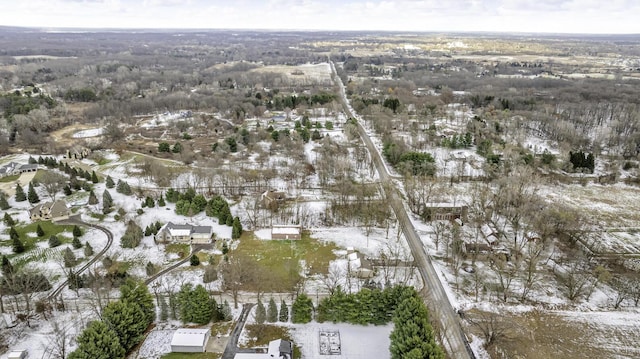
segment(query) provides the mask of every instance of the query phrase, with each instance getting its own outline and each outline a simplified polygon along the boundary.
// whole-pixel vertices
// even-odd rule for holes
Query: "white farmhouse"
[[[193,244],[204,244],[211,243],[212,235],[212,226],[194,226],[186,224],[184,225],[180,225],[169,222],[160,229],[156,237],[157,240],[165,242],[169,242]]]

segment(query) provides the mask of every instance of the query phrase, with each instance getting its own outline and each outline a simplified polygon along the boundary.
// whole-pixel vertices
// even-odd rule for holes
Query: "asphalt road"
[[[243,305],[243,308],[239,318],[230,336],[226,347],[221,359],[233,359],[238,351],[238,347],[237,346],[240,333],[241,333],[249,314],[254,304],[249,303]]]
[[[426,298],[423,298],[432,315],[438,322],[444,348],[450,357],[458,359],[475,358],[461,327],[459,317],[453,308],[428,254],[425,251],[423,244],[408,215],[400,194],[378,151],[360,121],[357,121],[359,133],[369,152],[380,178],[387,200],[394,211],[412,252],[415,262],[427,289]],[[342,81],[337,74],[334,63],[330,62],[335,81],[339,85],[344,109],[348,116],[355,118],[360,118],[352,112],[347,99]]]

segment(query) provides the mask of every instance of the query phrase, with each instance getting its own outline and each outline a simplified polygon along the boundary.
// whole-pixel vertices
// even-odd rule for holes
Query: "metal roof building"
[[[188,353],[205,352],[207,343],[210,336],[210,329],[178,328],[174,334],[171,343],[171,352],[184,352]]]

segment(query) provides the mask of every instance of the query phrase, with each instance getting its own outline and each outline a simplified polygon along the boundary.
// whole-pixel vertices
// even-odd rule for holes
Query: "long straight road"
[[[346,96],[344,84],[336,72],[334,63],[330,61],[334,81],[339,85],[344,109],[347,115],[356,119],[359,133],[370,154],[380,178],[385,195],[395,214],[406,238],[417,266],[427,289],[427,297],[425,301],[433,316],[439,322],[441,336],[445,349],[451,358],[470,359],[475,357],[462,330],[459,319],[450,302],[428,254],[425,252],[423,244],[408,215],[400,194],[392,179],[392,178],[379,153],[361,122],[359,116],[352,111]]]

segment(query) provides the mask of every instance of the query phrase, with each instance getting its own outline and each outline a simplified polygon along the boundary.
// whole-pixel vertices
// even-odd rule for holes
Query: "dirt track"
[[[15,191],[16,183],[20,183],[21,186],[26,189],[29,183],[33,179],[37,172],[25,172],[27,173],[22,173],[20,177],[16,181],[8,182],[4,182],[0,183],[0,190],[6,193],[10,197],[15,195]]]

